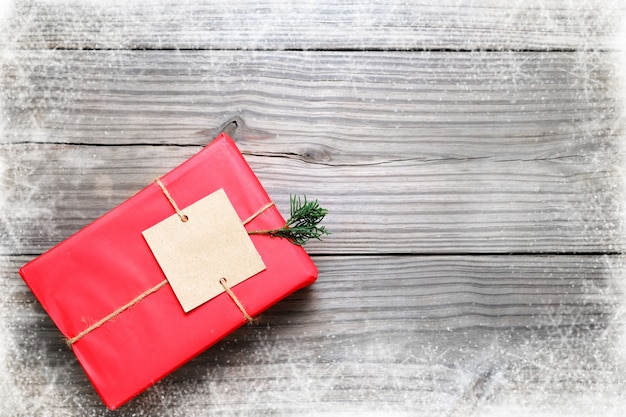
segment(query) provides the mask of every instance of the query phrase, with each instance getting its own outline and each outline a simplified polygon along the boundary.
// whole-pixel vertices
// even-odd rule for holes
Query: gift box
[[[226,134],[222,134],[198,153],[123,203],[58,245],[31,261],[20,270],[20,274],[65,337],[96,390],[109,408],[115,409],[175,369],[182,365],[286,296],[312,283],[317,278],[317,269],[302,247],[283,239],[260,234],[241,235],[240,231],[265,230],[283,226],[285,222],[232,140]],[[218,243],[198,243],[193,234],[181,240],[194,246],[193,253],[219,253],[209,258],[211,274],[203,274],[204,268],[193,267],[194,257],[169,246],[172,232],[166,228],[151,235],[153,231],[168,222],[174,228],[186,227],[202,239],[221,227],[221,217],[238,216],[241,230],[232,233],[220,231]],[[168,274],[182,265],[192,269],[186,272],[200,284],[211,288],[202,300],[185,305],[178,298],[185,290],[184,282],[178,289]],[[242,250],[250,255],[243,261],[236,260],[240,253],[220,253],[224,248],[246,239],[251,243]],[[207,231],[197,232],[196,219],[206,215],[219,216],[206,222]],[[243,276],[233,278],[219,268],[223,266],[243,269]],[[211,199],[225,203],[225,214],[211,208]],[[190,295],[203,292],[186,289]],[[163,261],[159,256],[171,257]]]

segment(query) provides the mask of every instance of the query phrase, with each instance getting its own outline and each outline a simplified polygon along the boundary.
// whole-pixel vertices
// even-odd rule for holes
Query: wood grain
[[[572,252],[609,252],[623,250],[619,194],[614,193],[619,173],[604,160],[581,158],[546,161],[500,161],[489,158],[427,162],[410,160],[381,162],[374,164],[320,164],[289,155],[276,154],[271,157],[246,154],[247,159],[282,212],[288,216],[288,200],[290,193],[306,194],[320,200],[330,213],[325,223],[332,233],[324,242],[312,242],[308,250],[315,254],[449,253]],[[56,244],[135,193],[198,151],[196,147],[154,146],[91,146],[28,144],[2,146],[9,157],[6,177],[11,181],[4,220],[0,225],[9,238],[4,247],[5,254],[39,253]]]
[[[335,408],[344,412],[393,412],[417,415],[460,415],[484,405],[484,397],[499,393],[489,404],[503,406],[518,391],[546,390],[545,394],[563,396],[626,387],[613,365],[614,355],[612,340],[623,324],[618,308],[625,258],[601,256],[417,256],[326,256],[314,258],[320,269],[320,279],[311,287],[297,293],[264,314],[259,324],[245,327],[162,381],[121,410],[121,415],[130,416],[134,413],[186,415],[203,415],[208,408],[215,415],[278,413],[293,415],[312,410],[331,413]],[[5,255],[0,263],[0,290],[12,312],[1,317],[4,325],[10,328],[16,347],[9,370],[25,402],[22,409],[32,412],[37,406],[57,415],[74,415],[75,409],[88,409],[92,415],[107,415],[72,355],[58,336],[58,332],[15,271],[29,257]],[[562,358],[556,368],[554,358]],[[603,408],[616,405],[604,402]],[[565,404],[557,410],[570,409]]]
[[[248,126],[249,149],[261,154],[275,143],[277,149],[300,148],[307,142],[313,160],[367,155],[365,162],[379,162],[371,151],[374,147],[383,159],[402,159],[406,154],[425,160],[493,157],[527,159],[577,157],[582,148],[613,147],[624,126],[619,111],[619,90],[612,68],[611,53],[530,53],[338,52],[152,51],[14,51],[3,58],[0,82],[6,117],[4,129],[6,141],[100,144],[186,144],[203,145],[216,133],[214,129],[233,117],[240,117]]]
[[[409,2],[399,0],[369,1],[291,1],[260,0],[253,2],[238,0],[225,2],[155,0],[141,2],[113,0],[100,2],[17,0],[8,19],[10,23],[2,42],[11,48],[48,49],[238,49],[258,50],[279,49],[481,49],[508,50],[533,49],[602,49],[616,47],[611,36],[620,20],[623,3],[615,0],[566,2],[555,0],[476,1],[456,0]]]
[[[334,233],[325,244],[311,246],[312,253],[616,252],[623,247],[619,192],[622,125],[606,54],[590,54],[583,62],[576,53],[373,53],[184,51],[180,52],[20,51],[4,62],[5,132],[10,144],[3,145],[12,195],[6,220],[21,234],[12,238],[4,253],[38,253],[68,236],[197,151],[217,133],[216,128],[235,115],[240,126],[233,131],[239,145],[274,198],[284,206],[289,193],[300,192],[317,197],[332,210],[327,223]]]
[[[615,60],[625,8],[623,1],[495,0],[385,1],[141,1],[16,0],[0,7],[0,412],[18,416],[228,416],[377,415],[442,417],[520,415],[623,415],[626,388],[623,184],[624,95],[617,82]],[[257,325],[245,326],[114,413],[107,412],[54,325],[16,272],[21,265],[86,225],[198,151],[222,129],[227,128],[283,214],[290,192],[317,197],[330,213],[325,224],[334,234],[307,247],[320,270],[319,281],[268,310]]]

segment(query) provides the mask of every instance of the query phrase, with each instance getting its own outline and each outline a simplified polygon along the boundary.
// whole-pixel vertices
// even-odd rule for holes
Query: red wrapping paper
[[[89,326],[163,281],[165,277],[141,232],[173,214],[173,209],[158,186],[154,183],[69,238],[27,264],[19,271],[22,277],[65,337],[72,338]],[[228,294],[223,293],[188,313],[184,312],[170,286],[166,285],[129,309],[89,333],[72,345],[73,350],[96,390],[109,408],[115,409],[175,369],[188,361],[245,323],[245,318]],[[219,189],[224,189],[240,218],[244,220],[271,200],[232,140],[226,134],[222,134],[201,151],[160,179],[181,209]],[[286,240],[262,235],[252,235],[251,239],[268,269],[231,288],[251,316],[255,316],[295,291],[312,283],[317,278],[317,269],[304,250]],[[265,211],[246,226],[247,230],[270,229],[283,226],[285,221],[274,205]]]

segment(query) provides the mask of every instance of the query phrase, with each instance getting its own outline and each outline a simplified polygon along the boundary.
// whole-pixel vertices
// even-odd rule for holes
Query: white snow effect
[[[626,406],[626,298],[626,277],[616,273],[608,277],[618,296],[607,331],[593,340],[583,339],[576,341],[581,345],[571,346],[573,330],[563,326],[555,326],[549,342],[540,336],[528,340],[514,351],[502,350],[508,344],[503,339],[483,348],[484,357],[444,370],[454,377],[455,389],[460,395],[473,383],[482,366],[494,357],[501,359],[502,368],[483,370],[491,376],[481,395],[468,410],[461,407],[444,415],[507,416],[514,417],[588,415],[621,416]],[[389,385],[402,386],[406,373],[389,359],[395,354],[383,340],[372,341],[366,348],[352,347],[357,353],[379,364],[367,370],[361,363],[329,363],[323,379],[310,377],[321,368],[318,364],[304,364],[291,360],[287,349],[259,336],[253,339],[253,353],[262,364],[280,363],[276,372],[286,380],[295,379],[296,393],[310,393],[304,401],[317,400],[321,403],[341,383],[342,373],[375,372]],[[41,357],[33,359],[42,363],[31,375],[42,387],[39,392],[29,392],[23,387],[29,383],[16,380],[24,377],[11,363],[20,353],[11,328],[14,318],[12,299],[16,295],[9,290],[0,293],[0,415],[47,415],[47,407],[60,401],[57,380],[68,368],[64,366],[46,367],[45,346],[32,349]],[[9,146],[0,155],[0,220],[15,199],[22,209],[27,207],[32,190],[17,190],[15,185],[32,186],[26,178],[22,183],[11,177],[23,155],[15,155]],[[423,398],[412,398],[410,391],[406,397],[388,405],[389,410],[364,410],[352,404],[335,410],[303,411],[303,416],[413,416]],[[626,19],[622,18],[623,25],[613,44],[616,81],[621,80],[622,117],[618,119],[622,130],[626,122]],[[202,386],[187,387],[211,396],[217,404],[230,401],[234,396],[249,395],[261,402],[268,401],[265,390],[228,392],[228,386],[208,382]],[[153,388],[142,401],[158,403],[145,408],[175,415],[183,415],[186,410],[167,409],[167,400],[183,394],[170,385],[165,393],[164,383]],[[433,346],[427,346],[419,359],[407,358],[403,366],[426,374],[446,352],[439,351]],[[568,368],[567,363],[574,364],[577,360],[586,361],[602,370],[595,375],[603,375],[598,381],[586,381],[589,376],[581,366]],[[559,377],[580,383],[572,384],[568,397],[552,398]],[[281,403],[284,386],[278,378],[265,387],[275,396],[269,399]],[[0,32],[10,15],[13,1],[0,0]],[[622,159],[622,186],[626,187],[626,140],[625,136],[619,143]],[[81,415],[80,401],[72,399],[63,412],[67,415]],[[0,90],[0,145],[4,140],[5,115]],[[0,245],[9,245],[19,237],[19,230],[8,230],[10,239],[0,238]],[[603,2],[608,14],[620,10],[617,0]],[[255,362],[240,370],[241,374],[254,377]],[[590,288],[590,296],[604,297],[603,290]],[[269,28],[259,28],[259,39],[253,40],[255,44],[262,44],[261,34]],[[588,9],[593,2],[581,0],[580,7]],[[11,59],[9,51],[1,51],[0,59]],[[0,257],[0,270],[6,270],[5,258]],[[611,260],[606,258],[605,270],[611,271]],[[626,201],[623,202],[623,217],[626,224]],[[553,314],[555,320],[560,320],[562,310]],[[211,370],[209,375],[219,376],[219,371]],[[558,356],[571,352],[570,358]],[[162,409],[157,408],[159,401],[163,401]],[[520,386],[528,390],[517,391]],[[381,392],[380,402],[385,402]],[[621,193],[626,196],[626,188]],[[1,288],[14,288],[10,285]]]
[[[624,10],[620,20],[621,24],[620,28],[615,35],[613,45],[615,49],[615,56],[614,63],[616,78],[620,90],[618,96],[622,99],[621,116],[618,120],[619,126],[621,130],[620,151],[620,169],[622,177],[622,186],[621,190],[622,198],[622,218],[626,225],[626,8]],[[625,364],[626,362],[626,276],[614,276],[616,287],[618,287],[623,295],[623,299],[616,311],[614,321],[620,325],[619,337],[617,343],[617,349],[618,355]],[[626,241],[626,227],[624,226],[625,232],[624,240]]]
[[[17,411],[21,406],[21,394],[15,386],[13,377],[9,370],[10,353],[14,351],[15,347],[12,333],[7,327],[7,322],[6,318],[10,317],[11,313],[8,306],[8,301],[12,294],[0,293],[0,415],[9,415],[8,413]],[[0,270],[2,267],[2,258],[0,258]],[[5,277],[0,277],[1,280]]]
[[[20,392],[15,388],[13,377],[8,371],[9,368],[8,361],[10,361],[9,355],[15,348],[11,332],[7,325],[8,320],[6,318],[10,317],[11,313],[8,301],[12,294],[0,291],[0,414],[4,415],[12,410],[16,410],[20,403]],[[8,169],[4,154],[0,154],[0,213],[4,213],[7,207],[7,193],[5,189],[5,183],[4,179],[7,174]],[[0,2],[0,31],[4,32],[3,28],[10,14],[13,1],[7,0]],[[3,143],[4,133],[4,121],[3,98],[0,94],[0,143]],[[0,240],[0,245],[7,244],[7,239],[3,236]],[[4,260],[0,256],[0,272],[4,269],[2,264]],[[5,279],[1,275],[0,279]],[[2,56],[0,52],[0,60]]]

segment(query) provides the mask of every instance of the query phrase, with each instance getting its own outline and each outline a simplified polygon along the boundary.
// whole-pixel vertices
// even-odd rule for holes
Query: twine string
[[[171,196],[169,192],[165,186],[160,180],[158,177],[155,181],[160,188],[167,199],[176,212],[177,216],[178,215],[182,222],[187,222],[188,220],[188,216],[183,213],[179,208],[176,202]]]
[[[257,217],[271,207],[275,205],[274,201],[270,201],[270,202],[264,205],[258,210],[248,218],[241,223],[245,226],[246,225]]]
[[[120,307],[108,315],[89,326],[75,336],[66,340],[66,342],[70,347],[85,336],[106,323],[137,304],[146,297],[156,292],[168,284],[168,280],[164,279],[163,281],[145,291],[126,304]],[[251,323],[254,322],[254,318],[249,315],[237,297],[228,286],[226,278],[221,278],[219,282],[229,296],[239,309],[246,320]],[[182,221],[184,222],[188,221],[188,217],[180,210],[178,206],[169,193],[167,189],[159,179],[154,180],[159,186],[166,197]],[[269,202],[263,206],[249,217],[242,222],[244,226],[253,220],[268,209],[276,204]]]
[[[250,323],[254,323],[254,318],[248,314],[244,307],[236,295],[235,295],[227,284],[227,279],[223,277],[219,281],[219,282],[235,304],[239,309],[246,320]]]
[[[160,289],[168,283],[167,278],[155,286],[147,290],[126,304],[117,309],[105,317],[94,323],[81,332],[75,336],[71,338],[67,339],[67,344],[71,346],[87,334],[103,325],[105,323],[114,318],[126,310],[132,307],[138,303],[146,297]]]

